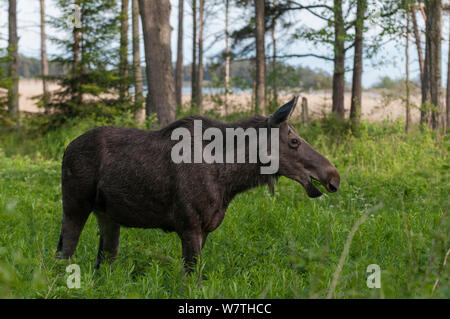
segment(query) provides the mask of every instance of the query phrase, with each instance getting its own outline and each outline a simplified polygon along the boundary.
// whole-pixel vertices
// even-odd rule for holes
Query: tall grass
[[[428,131],[404,135],[402,123],[362,124],[356,139],[347,128],[336,129],[331,122],[314,122],[309,127],[297,126],[299,133],[335,164],[341,175],[342,182],[339,192],[310,200],[299,183],[281,177],[272,197],[267,188],[258,188],[239,195],[231,204],[222,225],[210,235],[203,251],[203,285],[199,286],[195,277],[181,278],[181,244],[176,234],[158,230],[122,229],[118,260],[113,266],[104,265],[96,273],[93,268],[98,242],[98,228],[94,217],[90,217],[83,232],[75,255],[71,261],[58,261],[53,258],[60,229],[61,215],[60,159],[65,146],[74,138],[86,130],[99,124],[95,121],[72,122],[42,136],[32,136],[16,132],[1,136],[0,147],[0,297],[41,298],[321,298],[327,297],[337,266],[341,267],[333,291],[332,297],[418,298],[429,297],[450,298],[450,273],[445,258],[450,245],[450,222],[444,213],[448,208],[448,140]],[[67,289],[65,267],[72,263],[80,264],[82,279],[80,289]],[[368,264],[378,264],[381,269],[381,289],[369,289],[366,284]],[[383,207],[373,213],[351,233],[356,222],[380,203]],[[120,125],[134,124],[117,120]]]

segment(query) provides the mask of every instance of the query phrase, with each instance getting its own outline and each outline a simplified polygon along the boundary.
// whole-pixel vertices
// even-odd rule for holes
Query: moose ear
[[[270,117],[269,121],[269,125],[272,127],[276,127],[280,125],[283,122],[287,120],[293,112],[296,106],[298,98],[298,96],[295,96],[294,98],[289,101],[289,102],[282,106]]]

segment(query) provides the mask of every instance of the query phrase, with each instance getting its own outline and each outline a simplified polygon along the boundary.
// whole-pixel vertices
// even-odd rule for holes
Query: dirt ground
[[[362,118],[372,121],[381,121],[387,118],[392,119],[396,119],[400,117],[405,117],[405,103],[401,98],[405,93],[401,91],[376,90],[372,89],[363,92],[362,103]],[[42,82],[38,79],[21,79],[19,86],[19,109],[23,112],[38,112],[42,111],[36,105],[36,100],[32,98],[42,94]],[[331,90],[306,92],[299,95],[307,98],[310,117],[318,117],[331,111]],[[250,93],[235,93],[230,98],[230,110],[242,111],[250,108],[252,98]],[[212,96],[205,95],[204,102],[206,110],[217,107],[217,103],[214,103]],[[351,92],[345,92],[345,109],[347,117],[349,115]],[[419,92],[415,92],[411,98],[411,104],[419,105],[420,101],[420,96]],[[420,116],[419,110],[413,107],[411,112],[413,122],[418,121]],[[293,94],[280,94],[280,103],[287,101],[291,98]],[[49,87],[51,91],[58,89],[58,85],[50,82]],[[183,94],[183,103],[189,102],[190,94]],[[301,108],[299,104],[296,110],[294,116],[300,116]]]

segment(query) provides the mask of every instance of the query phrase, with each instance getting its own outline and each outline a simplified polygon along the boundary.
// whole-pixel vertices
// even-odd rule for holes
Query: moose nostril
[[[337,188],[333,185],[330,183],[329,186],[329,190],[332,192],[336,192],[337,190]]]
[[[337,186],[332,183],[334,182],[330,182],[328,185],[329,191],[331,192],[335,192],[339,189],[338,188]]]

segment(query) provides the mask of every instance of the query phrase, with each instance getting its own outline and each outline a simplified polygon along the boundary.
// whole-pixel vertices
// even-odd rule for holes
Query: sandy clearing
[[[400,117],[404,118],[405,111],[404,102],[399,98],[392,98],[393,95],[399,95],[404,93],[384,90],[368,90],[363,92],[362,105],[362,118],[372,121],[380,121],[386,119],[396,119]],[[38,79],[21,79],[19,86],[19,109],[23,112],[38,112],[42,111],[36,105],[37,100],[32,98],[42,94],[42,82]],[[311,117],[318,117],[331,111],[331,90],[323,90],[306,93],[301,93],[300,96],[308,98],[309,113]],[[235,93],[230,98],[230,110],[249,110],[252,98],[250,93]],[[213,101],[213,96],[209,95],[205,95],[204,100],[206,110],[217,107]],[[349,115],[351,92],[345,92],[345,108],[347,117]],[[412,108],[412,121],[417,122],[420,116],[420,111],[416,108]],[[411,99],[411,103],[418,105],[420,102],[420,96],[419,92],[415,92]],[[283,102],[288,100],[294,94],[281,94],[279,100]],[[59,86],[54,83],[50,83],[49,87],[51,91],[58,90]],[[190,99],[190,94],[183,94],[183,103],[187,103]],[[301,110],[299,104],[294,115],[299,117]],[[223,109],[218,110],[223,112]]]

